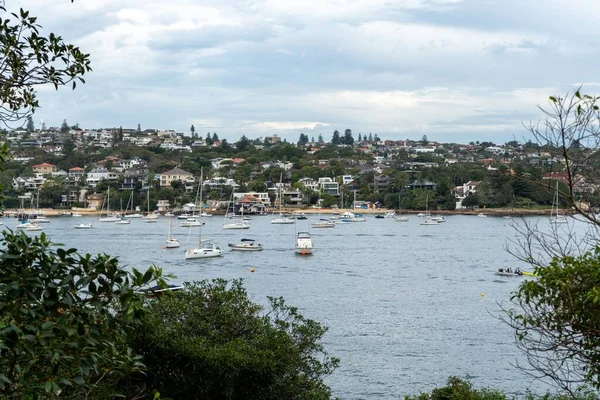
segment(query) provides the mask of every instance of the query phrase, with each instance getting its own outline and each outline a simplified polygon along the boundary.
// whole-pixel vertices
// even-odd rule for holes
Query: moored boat
[[[74,228],[77,229],[92,229],[93,227],[93,225],[91,224],[82,224],[84,223],[78,225],[74,225]]]
[[[309,232],[303,231],[297,233],[295,252],[301,255],[308,255],[313,254],[313,245],[311,237]]]
[[[262,251],[263,249],[263,245],[255,242],[255,240],[253,239],[242,238],[240,243],[235,243],[237,244],[230,243],[228,244],[229,248],[233,251]]]

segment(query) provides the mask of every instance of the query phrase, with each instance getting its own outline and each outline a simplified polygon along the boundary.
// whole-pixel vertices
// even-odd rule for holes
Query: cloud
[[[78,90],[40,90],[41,108],[35,117],[58,126],[63,118],[86,127],[141,126],[188,131],[190,125],[215,131],[233,141],[243,134],[252,137],[278,133],[295,141],[300,131],[329,133],[335,129],[351,128],[355,132],[377,132],[382,138],[425,134],[436,140],[479,140],[478,135],[497,135],[499,140],[521,131],[520,120],[541,117],[535,106],[554,93],[563,93],[573,87],[572,82],[597,82],[595,66],[600,50],[594,19],[600,9],[595,3],[576,0],[577,7],[565,7],[565,1],[549,2],[541,10],[536,2],[528,1],[499,5],[487,0],[311,0],[292,2],[273,0],[171,0],[110,0],[63,2],[44,0],[23,0],[23,6],[39,17],[44,32],[54,31],[91,54],[93,71]]]

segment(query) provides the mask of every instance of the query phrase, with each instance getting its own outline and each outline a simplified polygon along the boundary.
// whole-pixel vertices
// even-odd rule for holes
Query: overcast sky
[[[46,88],[40,90],[41,109],[33,116],[37,125],[43,119],[48,126],[59,126],[63,119],[86,128],[108,127],[172,129],[188,133],[192,123],[198,133],[217,132],[221,138],[236,140],[243,134],[253,138],[277,134],[296,142],[300,132],[317,137],[321,132],[328,141],[333,130],[351,128],[355,135],[372,132],[389,139],[419,139],[425,134],[430,140],[464,142],[489,140],[498,143],[528,137],[520,122],[541,117],[535,105],[544,104],[550,94],[563,94],[583,82],[585,92],[597,95],[600,43],[597,20],[600,13],[600,2],[585,0],[506,1],[484,0],[80,0],[7,0],[7,8],[21,6],[38,16],[44,32],[56,32],[91,55],[93,72],[86,78],[88,83],[74,90]]]

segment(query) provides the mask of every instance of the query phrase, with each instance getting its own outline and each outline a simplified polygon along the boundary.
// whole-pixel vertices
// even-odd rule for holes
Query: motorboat
[[[506,277],[519,277],[524,275],[523,271],[519,270],[518,268],[514,270],[509,268],[499,268],[495,273],[496,275]]]
[[[41,231],[42,229],[43,228],[39,225],[35,223],[29,223],[29,227],[28,225],[25,229],[28,231]]]
[[[432,215],[431,220],[435,221],[439,223],[443,223],[446,222],[445,218],[443,216],[437,215],[439,216],[433,216]]]
[[[204,211],[200,213],[200,217],[207,218],[207,217],[211,217],[214,215],[210,214],[209,214]]]
[[[321,218],[318,222],[312,223],[311,226],[313,228],[331,228],[335,227],[335,222],[325,218]]]
[[[394,218],[396,215],[395,211],[391,210],[386,212],[385,213],[383,217],[386,218]]]
[[[439,222],[429,218],[427,219],[423,219],[425,220],[421,221],[420,225],[439,225]]]
[[[169,249],[170,248],[176,248],[180,247],[180,243],[178,239],[173,237],[171,237],[166,241],[165,248]]]
[[[92,229],[93,227],[93,225],[91,224],[82,224],[84,223],[78,225],[74,225],[74,228],[77,229]]]
[[[377,219],[383,219],[386,217],[383,215],[379,214],[374,217]]]
[[[481,212],[477,214],[477,217],[483,218],[487,217],[487,215]]]
[[[222,224],[222,228],[225,229],[248,229],[250,228],[250,224],[241,218],[237,220],[232,222],[225,222]]]
[[[406,216],[402,215],[396,215],[394,218],[395,221],[398,222],[408,222],[409,220],[410,219]]]
[[[19,229],[25,229],[27,228],[32,224],[28,221],[30,220],[20,220],[18,225],[17,223],[16,228]]]
[[[196,259],[207,258],[218,257],[222,255],[222,250],[212,242],[201,242],[201,243],[199,248],[191,248],[186,250],[185,255],[185,259]]]
[[[117,224],[124,225],[126,224],[130,224],[131,221],[124,217],[123,217],[118,221],[114,223]]]
[[[346,219],[351,222],[365,222],[367,219],[361,214],[355,213],[348,211],[347,211],[341,215],[341,219]]]
[[[258,243],[256,243],[254,239],[250,239],[242,238],[240,243],[234,244],[230,243],[228,244],[229,248],[233,251],[262,251],[263,249],[263,245]]]
[[[82,214],[78,213],[74,213],[70,215],[73,217],[82,217]]]
[[[301,255],[308,255],[313,254],[313,245],[311,237],[309,232],[303,231],[297,233],[295,252]]]
[[[135,213],[133,214],[128,214],[127,213],[126,218],[131,219],[138,219],[143,217],[143,215],[139,213]]]
[[[291,217],[296,219],[297,220],[304,220],[308,219],[305,213],[303,212],[293,212],[291,216]]]
[[[189,217],[184,221],[180,222],[180,226],[183,227],[194,227],[204,225],[205,223],[198,218],[196,217]]]
[[[179,215],[178,214],[177,219],[182,220],[186,220],[191,217],[192,217],[192,216],[186,213],[184,213]]]
[[[42,223],[50,223],[50,219],[43,215],[37,215],[31,220],[37,224]]]

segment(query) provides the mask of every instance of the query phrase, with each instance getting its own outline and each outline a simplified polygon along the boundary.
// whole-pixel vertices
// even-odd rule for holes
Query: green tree
[[[301,133],[298,141],[297,144],[300,147],[304,147],[309,141],[309,140],[308,136],[303,133]]]
[[[240,151],[245,151],[249,149],[252,145],[250,140],[244,135],[240,138],[240,139],[235,145],[237,150]]]
[[[196,138],[195,129],[194,125],[191,125],[190,129],[191,135],[192,138]]]
[[[136,324],[143,314],[143,296],[136,293],[141,287],[156,283],[164,284],[160,270],[152,267],[144,274],[133,269],[131,273],[120,267],[117,260],[106,255],[81,256],[73,249],[56,248],[43,234],[38,237],[5,231],[3,235],[0,262],[0,392],[3,398],[47,398],[59,396],[69,398],[112,398],[116,393],[116,383],[125,376],[142,368],[141,360],[126,345],[125,332]]]
[[[215,133],[213,133],[212,136],[211,140],[213,144],[220,141],[219,138],[219,136]]]
[[[371,142],[373,141],[373,137],[372,133],[369,133],[368,141]]]
[[[339,133],[336,129],[333,133],[332,139],[331,142],[332,145],[335,146],[339,145],[341,142],[340,134]]]
[[[324,144],[324,139],[322,134],[320,133],[318,137],[318,142],[320,145]]]
[[[206,138],[205,140],[208,146],[212,146],[214,143],[211,136],[210,132],[207,132]]]
[[[341,140],[342,143],[346,145],[352,145],[354,144],[354,140],[352,135],[352,131],[350,129],[346,129],[343,137]]]
[[[423,146],[427,146],[429,143],[428,139],[426,135],[423,135],[421,139],[421,145]]]
[[[360,143],[361,143],[363,139],[362,138],[361,132],[360,134],[359,132],[358,139],[357,141]]]
[[[185,290],[176,292],[153,301],[142,325],[137,328],[132,336],[131,345],[143,358],[147,368],[144,375],[132,376],[129,387],[132,393],[138,392],[140,387],[150,387],[158,390],[162,395],[178,399],[329,399],[332,393],[322,380],[338,366],[338,360],[329,356],[320,342],[327,329],[317,322],[304,318],[295,307],[290,307],[280,298],[270,298],[267,311],[251,301],[240,280],[228,281],[218,279],[187,284]]]
[[[473,209],[475,207],[479,205],[479,197],[478,193],[473,193],[464,198],[461,204],[465,207],[469,209]]]
[[[33,118],[30,116],[27,117],[27,122],[26,129],[28,133],[30,133],[34,132],[35,128],[34,121],[33,123]]]
[[[70,128],[69,124],[68,124],[66,119],[64,119],[61,125],[60,130],[61,133],[68,133],[70,129]]]
[[[142,126],[138,123],[137,127],[136,132],[138,135],[142,133],[141,127]]]
[[[71,83],[74,90],[77,81],[84,82],[83,75],[91,70],[90,66],[89,55],[82,53],[78,47],[65,43],[60,36],[50,33],[47,37],[40,32],[41,27],[37,18],[28,11],[21,8],[18,13],[10,13],[4,6],[4,1],[0,5],[0,15],[2,22],[0,29],[0,122],[7,126],[13,122],[21,121],[31,115],[39,106],[36,87],[48,84],[52,84],[56,89]]]

